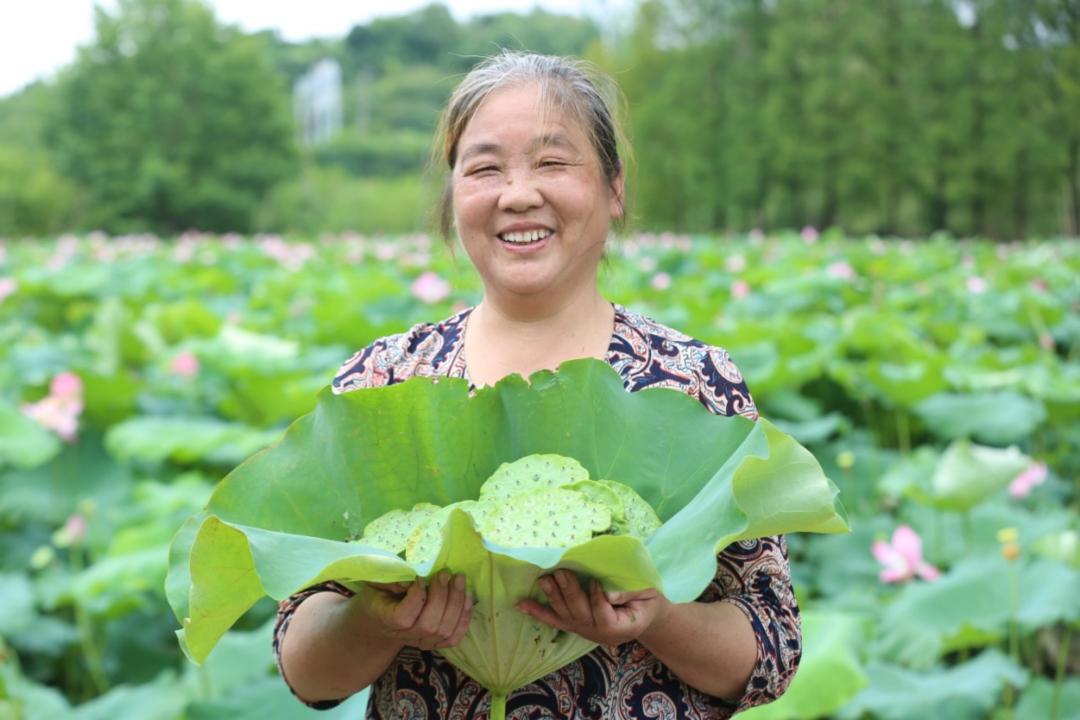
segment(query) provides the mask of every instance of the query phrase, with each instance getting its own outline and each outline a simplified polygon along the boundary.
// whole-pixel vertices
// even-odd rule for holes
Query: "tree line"
[[[812,227],[915,236],[936,232],[1004,238],[1080,232],[1080,0],[700,0],[643,0],[620,35],[592,20],[542,12],[486,14],[459,23],[441,4],[355,26],[340,38],[291,43],[270,32],[247,34],[219,22],[203,0],[121,0],[116,12],[97,11],[95,37],[53,83],[39,83],[0,101],[0,236],[38,235],[73,230],[178,232],[187,229],[316,233],[345,230],[398,232],[421,228],[437,182],[423,173],[439,109],[461,75],[480,58],[502,47],[587,57],[615,76],[627,98],[629,132],[637,155],[630,180],[637,227],[693,232]],[[323,58],[337,59],[344,72],[345,128],[334,140],[308,149],[297,145],[290,87],[311,65]]]

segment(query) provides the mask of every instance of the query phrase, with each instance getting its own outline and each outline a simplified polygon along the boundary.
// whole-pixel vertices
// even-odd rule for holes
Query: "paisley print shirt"
[[[748,617],[757,639],[757,663],[741,697],[733,701],[709,696],[683,683],[641,644],[631,641],[616,647],[601,646],[566,667],[512,693],[506,706],[509,720],[547,719],[592,720],[656,719],[717,720],[731,717],[735,712],[773,700],[787,688],[801,657],[800,616],[792,588],[784,538],[777,536],[734,543],[717,556],[717,575],[698,601],[732,603]],[[614,329],[606,360],[620,373],[628,392],[650,387],[671,387],[689,394],[715,414],[757,417],[757,410],[740,373],[724,349],[707,345],[616,304]],[[406,646],[373,686],[367,712],[369,720],[488,719],[490,709],[490,693],[435,653]],[[468,377],[464,356],[464,332],[471,309],[467,309],[440,323],[416,325],[408,332],[379,339],[346,361],[331,385],[337,393],[398,383],[414,376]],[[308,589],[280,602],[273,646],[280,671],[280,645],[296,607],[308,596],[325,590],[350,595],[348,588],[329,582]],[[303,702],[320,710],[333,707],[342,701]]]

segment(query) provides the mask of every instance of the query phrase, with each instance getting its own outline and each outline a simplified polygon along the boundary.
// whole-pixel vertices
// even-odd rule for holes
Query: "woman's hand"
[[[427,651],[454,646],[459,643],[468,629],[472,614],[473,600],[467,594],[464,574],[452,577],[444,570],[431,580],[426,588],[419,578],[411,583],[391,583],[387,584],[367,583],[357,597],[365,615],[372,621],[379,634],[402,645],[412,646]]]
[[[658,620],[666,616],[673,606],[658,590],[652,589],[622,593],[604,593],[597,580],[590,580],[588,593],[582,588],[575,574],[566,570],[557,570],[551,574],[540,578],[539,585],[549,600],[550,608],[528,598],[517,603],[518,609],[545,624],[567,632],[572,632],[599,644],[612,646],[636,639]]]

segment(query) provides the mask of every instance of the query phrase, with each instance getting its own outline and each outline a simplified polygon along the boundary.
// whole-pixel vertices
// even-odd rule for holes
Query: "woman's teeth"
[[[504,242],[515,244],[529,244],[540,240],[547,237],[552,234],[551,230],[544,229],[525,232],[512,232],[504,233],[499,236]]]

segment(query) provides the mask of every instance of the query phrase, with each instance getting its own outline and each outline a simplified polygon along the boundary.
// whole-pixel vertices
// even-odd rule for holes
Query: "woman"
[[[484,286],[480,304],[438,324],[420,324],[406,333],[378,340],[345,363],[333,384],[337,393],[394,383],[415,375],[465,377],[475,386],[488,385],[511,373],[528,374],[576,357],[606,359],[621,374],[628,391],[655,386],[675,387],[694,396],[716,414],[757,416],[743,380],[726,354],[603,299],[596,278],[611,223],[624,216],[624,176],[617,146],[618,129],[606,101],[578,63],[559,58],[505,52],[482,63],[466,77],[450,99],[440,128],[450,173],[441,212],[444,235],[452,223]],[[549,605],[523,600],[518,609],[548,624],[600,643],[592,653],[509,696],[509,718],[722,718],[780,695],[794,674],[800,654],[799,617],[792,590],[782,537],[733,544],[719,556],[717,578],[697,602],[674,605],[655,591],[606,595],[595,583],[583,589],[573,574],[560,570],[540,581]],[[369,586],[356,595],[332,582],[312,588],[282,603],[274,643],[282,674],[296,695],[313,707],[328,707],[372,684],[369,718],[487,718],[490,695],[431,650],[457,644],[468,629],[472,605],[462,577],[440,576],[425,584]]]

